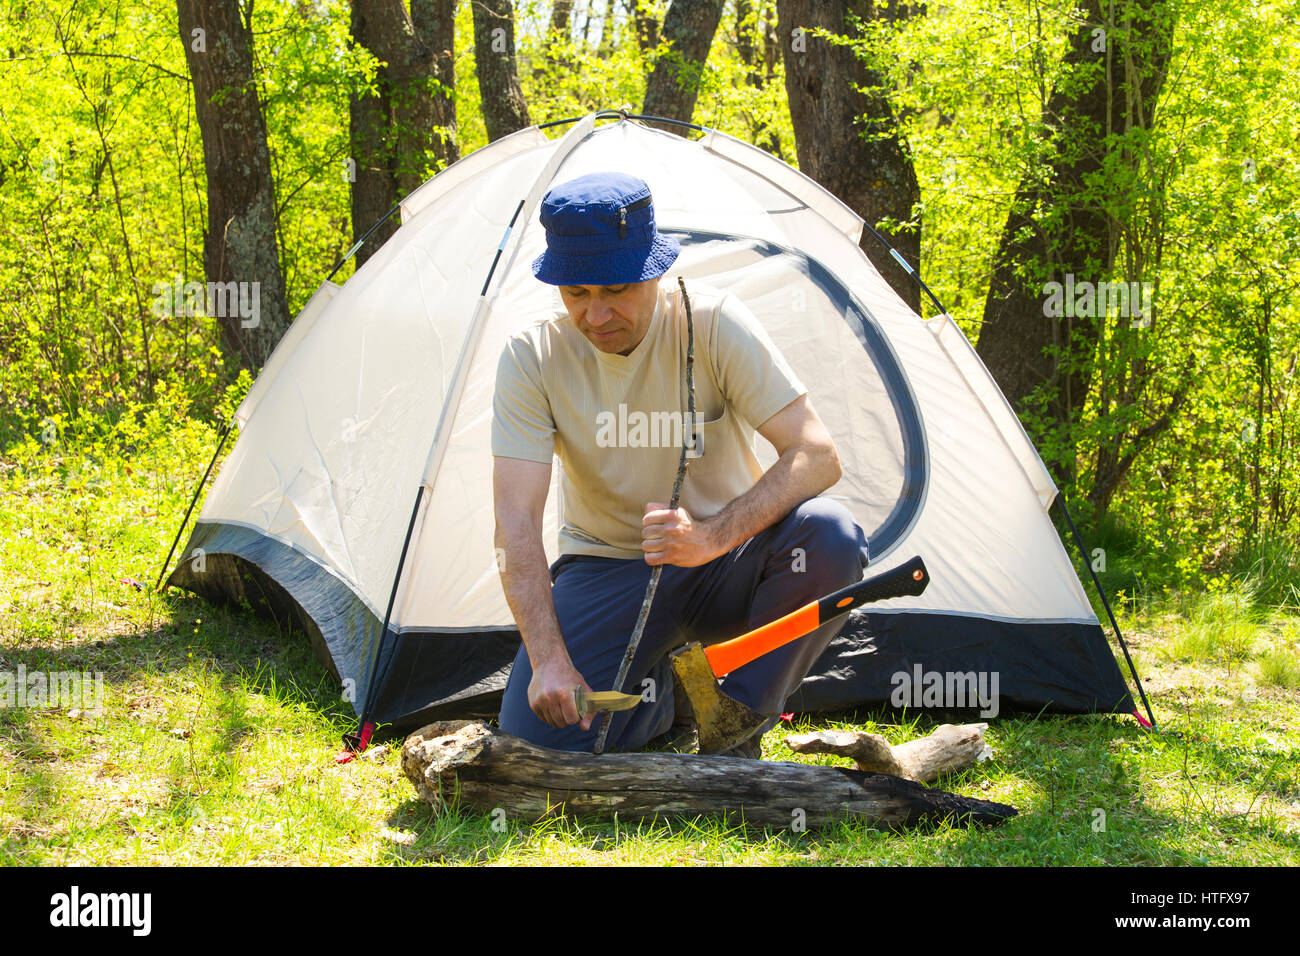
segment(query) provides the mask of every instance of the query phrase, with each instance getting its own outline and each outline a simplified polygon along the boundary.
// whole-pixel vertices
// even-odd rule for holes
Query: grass
[[[936,826],[898,833],[849,822],[818,831],[748,827],[741,819],[671,819],[641,824],[569,819],[516,820],[463,808],[437,814],[420,802],[399,768],[398,741],[348,765],[333,763],[341,735],[351,729],[351,711],[301,638],[238,609],[216,608],[184,593],[154,594],[151,585],[211,433],[198,429],[151,442],[146,435],[129,449],[22,447],[0,459],[0,672],[67,670],[104,673],[103,713],[68,707],[0,708],[0,861],[7,864],[310,865],[371,864],[720,865],[1295,865],[1300,862],[1300,633],[1290,608],[1262,601],[1248,578],[1225,591],[1121,601],[1122,621],[1164,734],[1145,733],[1130,716],[1005,714],[989,724],[993,759],[937,783],[953,792],[1014,804],[1021,815],[992,829]],[[779,728],[764,739],[765,759],[844,765],[840,758],[795,756],[781,744],[785,731],[860,726],[898,742],[926,732],[946,716],[927,712],[818,715]]]
[[[1187,620],[1163,649],[1166,656],[1175,660],[1235,662],[1244,661],[1252,655],[1260,638],[1260,629],[1266,618],[1257,602],[1256,591],[1248,584],[1239,584],[1229,590],[1199,595],[1191,601]]]
[[[1300,690],[1300,658],[1295,649],[1300,641],[1300,636],[1294,626],[1289,629],[1290,634],[1284,637],[1284,645],[1271,647],[1257,659],[1257,674],[1262,682],[1290,690]]]
[[[1263,605],[1300,612],[1300,551],[1292,540],[1283,535],[1270,534],[1255,543],[1253,547],[1236,556],[1230,568],[1237,579],[1251,581],[1255,599]]]

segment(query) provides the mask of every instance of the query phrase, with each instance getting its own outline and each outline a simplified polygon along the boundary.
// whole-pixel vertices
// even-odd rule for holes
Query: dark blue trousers
[[[622,691],[649,698],[631,711],[615,712],[605,750],[635,751],[672,726],[675,705],[668,653],[692,639],[707,645],[728,640],[860,579],[867,560],[867,539],[846,508],[831,499],[813,498],[796,507],[789,515],[726,554],[696,568],[665,565],[637,653]],[[552,564],[553,597],[560,628],[573,663],[594,691],[611,689],[637,619],[652,568],[643,561],[567,555]],[[826,623],[813,632],[732,672],[719,684],[725,693],[760,713],[775,717],[848,617]],[[542,722],[528,706],[527,693],[533,672],[525,648],[519,647],[499,714],[501,730],[541,746],[570,751],[593,751],[600,718],[585,733],[577,723],[559,730]]]

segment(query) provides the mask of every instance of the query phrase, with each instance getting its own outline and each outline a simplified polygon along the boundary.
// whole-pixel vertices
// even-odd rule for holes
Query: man
[[[693,281],[686,282],[688,302],[667,273],[679,254],[676,241],[657,233],[649,188],[642,180],[619,173],[594,173],[554,187],[540,208],[548,249],[532,264],[537,279],[557,287],[566,313],[537,323],[509,340],[498,366],[493,420],[494,496],[503,588],[523,639],[502,703],[501,730],[547,747],[591,752],[598,732],[594,714],[578,714],[573,691],[611,689],[637,618],[653,566],[663,566],[662,576],[628,680],[618,690],[643,694],[643,704],[612,715],[607,750],[635,750],[671,727],[676,704],[667,653],[690,638],[708,644],[735,636],[861,578],[868,542],[845,508],[819,496],[842,474],[834,443],[793,371],[750,312],[733,297]],[[843,621],[832,623],[731,673],[720,686],[729,696],[774,719]],[[554,454],[562,463],[560,557],[547,573],[541,528]],[[694,331],[695,422],[687,421],[688,303]],[[678,509],[667,508],[685,437],[692,449]],[[755,430],[773,445],[780,457],[764,474],[751,449]],[[736,752],[757,757],[762,730]]]

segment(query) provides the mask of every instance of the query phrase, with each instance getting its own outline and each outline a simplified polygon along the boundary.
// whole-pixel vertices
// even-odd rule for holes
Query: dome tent
[[[792,364],[837,443],[844,475],[826,494],[846,504],[868,536],[872,568],[919,553],[933,579],[923,597],[878,602],[855,612],[789,704],[806,712],[889,702],[899,673],[996,673],[1002,704],[1070,712],[1129,711],[1134,707],[1106,638],[1047,513],[1057,489],[1023,428],[960,329],[946,313],[924,321],[895,294],[858,247],[863,220],[811,179],[754,146],[713,130],[694,141],[647,127],[625,116],[603,124],[591,113],[555,139],[536,126],[491,143],[435,176],[400,203],[402,225],[343,286],[324,281],[286,333],[234,416],[240,436],[216,477],[169,582],[212,599],[243,599],[292,611],[367,723],[407,726],[431,717],[494,713],[520,640],[499,581],[493,538],[490,431],[496,364],[507,337],[560,307],[556,290],[535,280],[529,265],[545,246],[537,208],[551,185],[597,170],[616,169],[643,178],[653,193],[659,230],[678,239],[682,251],[670,274],[736,293]],[[558,467],[543,524],[548,560],[556,559]],[[770,446],[756,438],[764,468],[776,458]]]

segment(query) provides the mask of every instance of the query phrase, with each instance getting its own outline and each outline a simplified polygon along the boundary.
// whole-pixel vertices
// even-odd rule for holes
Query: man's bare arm
[[[498,550],[500,575],[509,607],[519,628],[534,673],[528,692],[530,708],[547,724],[560,728],[581,721],[584,731],[590,727],[591,717],[577,714],[572,692],[577,685],[592,690],[572,664],[556,616],[542,537],[542,520],[551,477],[551,465],[500,456],[494,458],[494,508],[496,520],[495,545]]]
[[[721,512],[708,518],[694,519],[683,509],[667,512],[665,504],[649,502],[643,522],[643,549],[648,564],[672,564],[682,566],[699,566],[729,551],[788,514],[798,504],[821,493],[839,480],[842,472],[834,441],[805,394],[786,406],[757,428],[759,433],[772,444],[780,456],[753,487],[729,503]]]

